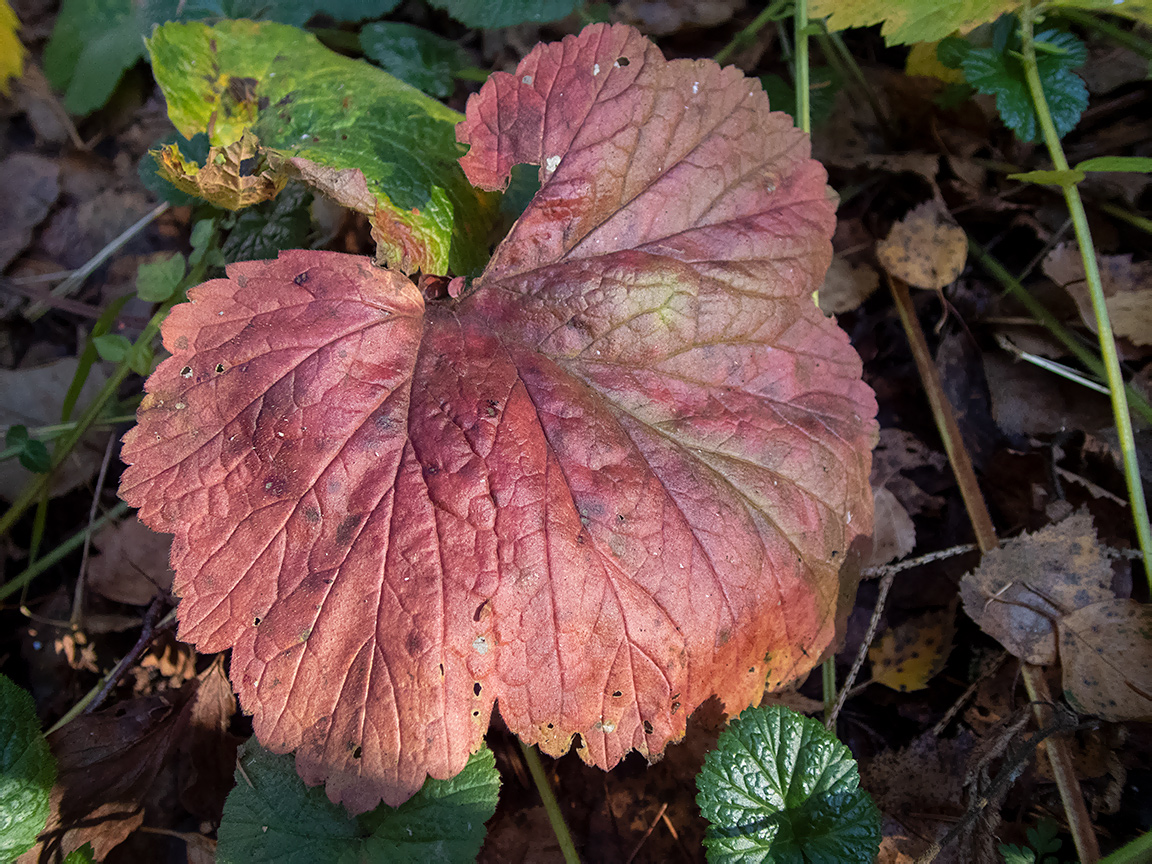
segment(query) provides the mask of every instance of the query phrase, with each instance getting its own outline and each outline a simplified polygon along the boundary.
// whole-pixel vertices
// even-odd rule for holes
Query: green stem
[[[579,859],[572,839],[535,747],[526,744],[520,740],[520,747],[534,782],[540,795],[566,864],[579,864]]]
[[[1017,300],[1024,306],[1036,321],[1045,327],[1059,341],[1089,370],[1102,380],[1106,378],[1105,366],[1098,356],[1090,351],[1042,304],[992,256],[981,246],[969,237],[969,250],[975,259]],[[1152,425],[1152,406],[1139,391],[1130,385],[1125,385],[1130,407],[1148,423]]]
[[[50,441],[76,428],[76,421],[36,427],[29,429],[29,437],[42,442]],[[93,424],[93,428],[99,428],[110,427],[136,420],[134,415],[121,415],[112,417],[104,418]],[[0,450],[0,461],[15,457],[23,448],[19,446],[13,446]]]
[[[1142,835],[1099,861],[1099,864],[1138,864],[1152,859],[1152,831]]]
[[[1152,531],[1139,470],[1134,438],[1124,385],[1093,243],[1083,203],[1076,184],[1066,182],[1062,187],[1078,241],[1097,326],[1097,330],[1124,464],[1124,470],[1138,541],[1143,557],[1146,577],[1152,587]],[[1034,19],[1036,11],[1030,2],[1021,9],[1022,65],[1049,155],[1056,171],[1064,171],[1069,169],[1040,81],[1034,42]]]
[[[1103,20],[1087,12],[1069,7],[1063,7],[1055,10],[1060,17],[1106,36],[1116,43],[1133,51],[1152,61],[1152,43],[1108,21]]]
[[[753,21],[734,36],[713,58],[716,62],[722,65],[736,52],[752,42],[760,30],[769,23],[779,17],[788,0],[773,0]]]
[[[82,545],[86,537],[97,532],[106,525],[124,515],[130,508],[123,501],[118,503],[101,517],[74,534],[12,579],[0,586],[0,601],[5,599]]]
[[[796,124],[806,134],[811,134],[810,95],[809,43],[807,0],[795,0],[794,11],[795,65],[796,110]]]

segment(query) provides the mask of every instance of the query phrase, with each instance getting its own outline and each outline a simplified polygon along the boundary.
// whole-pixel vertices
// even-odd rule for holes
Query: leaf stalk
[[[535,785],[539,793],[566,864],[580,864],[574,843],[535,747],[519,741],[522,753]]]

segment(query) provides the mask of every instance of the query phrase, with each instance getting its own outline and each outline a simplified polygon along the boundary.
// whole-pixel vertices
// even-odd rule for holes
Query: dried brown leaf
[[[1152,719],[1152,606],[1129,599],[1112,599],[1083,607],[1063,617],[1059,622],[1060,646],[1065,696],[1077,711],[1096,715],[1111,721]]]
[[[878,243],[876,252],[881,265],[892,275],[916,287],[928,289],[941,289],[955,280],[963,270],[967,254],[967,240],[964,231],[956,225],[939,200],[932,199],[916,207],[892,227],[888,237]]]

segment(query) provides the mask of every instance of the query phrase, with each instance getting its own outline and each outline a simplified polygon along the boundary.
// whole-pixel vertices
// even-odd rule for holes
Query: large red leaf
[[[125,439],[122,494],[153,528],[172,532],[182,637],[211,652],[233,646],[232,679],[262,741],[277,752],[298,748],[298,770],[355,812],[407,799],[427,777],[453,776],[481,743],[495,699],[510,729],[558,755],[580,734],[584,759],[608,769],[633,748],[654,757],[683,733],[687,714],[714,693],[732,713],[759,699],[762,690],[808,672],[834,639],[837,613],[856,583],[838,572],[871,531],[870,458],[876,405],[847,339],[810,299],[829,261],[834,216],[820,168],[786,115],[771,113],[760,86],[709,61],[668,61],[633,29],[598,25],[530,53],[513,76],[497,72],[471,101],[458,134],[472,148],[461,164],[477,186],[500,187],[514,162],[541,163],[542,188],[484,272],[459,298],[424,299],[410,280],[355,256],[287,251],[276,261],[243,263],[196,289],[163,326],[168,358],[149,379],[137,427]]]

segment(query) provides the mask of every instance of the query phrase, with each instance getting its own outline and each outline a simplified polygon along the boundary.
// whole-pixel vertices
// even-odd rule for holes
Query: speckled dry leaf
[[[1001,547],[986,553],[980,566],[961,580],[961,596],[966,612],[984,631],[998,640],[1010,653],[1030,663],[1048,665],[1056,661],[1056,622],[1063,615],[1085,606],[1112,598],[1112,570],[1097,541],[1095,529],[1088,513],[1081,511],[1061,522],[1009,540]]]
[[[841,314],[855,309],[875,291],[879,284],[879,276],[871,266],[864,264],[853,266],[837,254],[833,259],[818,295],[818,300],[821,311],[828,315]]]
[[[871,647],[868,654],[872,670],[872,680],[901,692],[908,692],[926,688],[931,679],[942,670],[951,650],[955,629],[955,606],[946,609],[930,612],[913,618],[882,634]]]
[[[1152,720],[1152,606],[1129,599],[1114,599],[1086,606],[1062,618],[1059,623],[1060,645],[1064,692],[1070,704],[1079,712],[1096,715],[1111,721]]]
[[[733,714],[773,687],[806,673],[832,645],[856,581],[839,564],[860,554],[873,519],[868,476],[876,406],[847,337],[810,300],[830,259],[834,216],[822,168],[808,157],[808,140],[736,69],[705,61],[672,61],[630,27],[597,25],[528,54],[513,75],[496,72],[472,99],[457,135],[471,148],[461,164],[473,183],[502,188],[514,163],[539,163],[542,186],[483,273],[459,295],[424,297],[408,278],[358,257],[306,250],[230,267],[227,277],[196,287],[164,324],[164,344],[173,354],[150,378],[136,429],[126,437],[121,491],[152,527],[177,532],[173,548],[182,637],[208,652],[232,647],[231,678],[262,742],[279,753],[295,749],[301,775],[356,812],[405,800],[429,777],[452,777],[481,744],[495,700],[510,730],[556,755],[579,733],[584,759],[608,769],[634,748],[653,757],[684,733],[686,716],[715,693]]]
[[[1097,255],[1105,302],[1115,335],[1139,346],[1152,345],[1152,262],[1132,262],[1132,255]],[[1043,270],[1047,276],[1065,288],[1075,301],[1086,326],[1095,333],[1097,328],[1079,250],[1075,244],[1061,244],[1051,251],[1043,261]]]
[[[892,275],[916,287],[928,289],[941,289],[956,280],[965,267],[967,252],[967,239],[963,230],[955,223],[939,201],[933,199],[919,205],[893,226],[888,236],[877,244],[876,253],[881,265]]]
[[[288,181],[283,174],[268,167],[259,142],[253,134],[245,132],[240,139],[224,147],[210,147],[204,166],[186,160],[176,144],[172,144],[153,152],[160,175],[184,192],[204,199],[217,206],[232,210],[238,210],[275,197]]]

